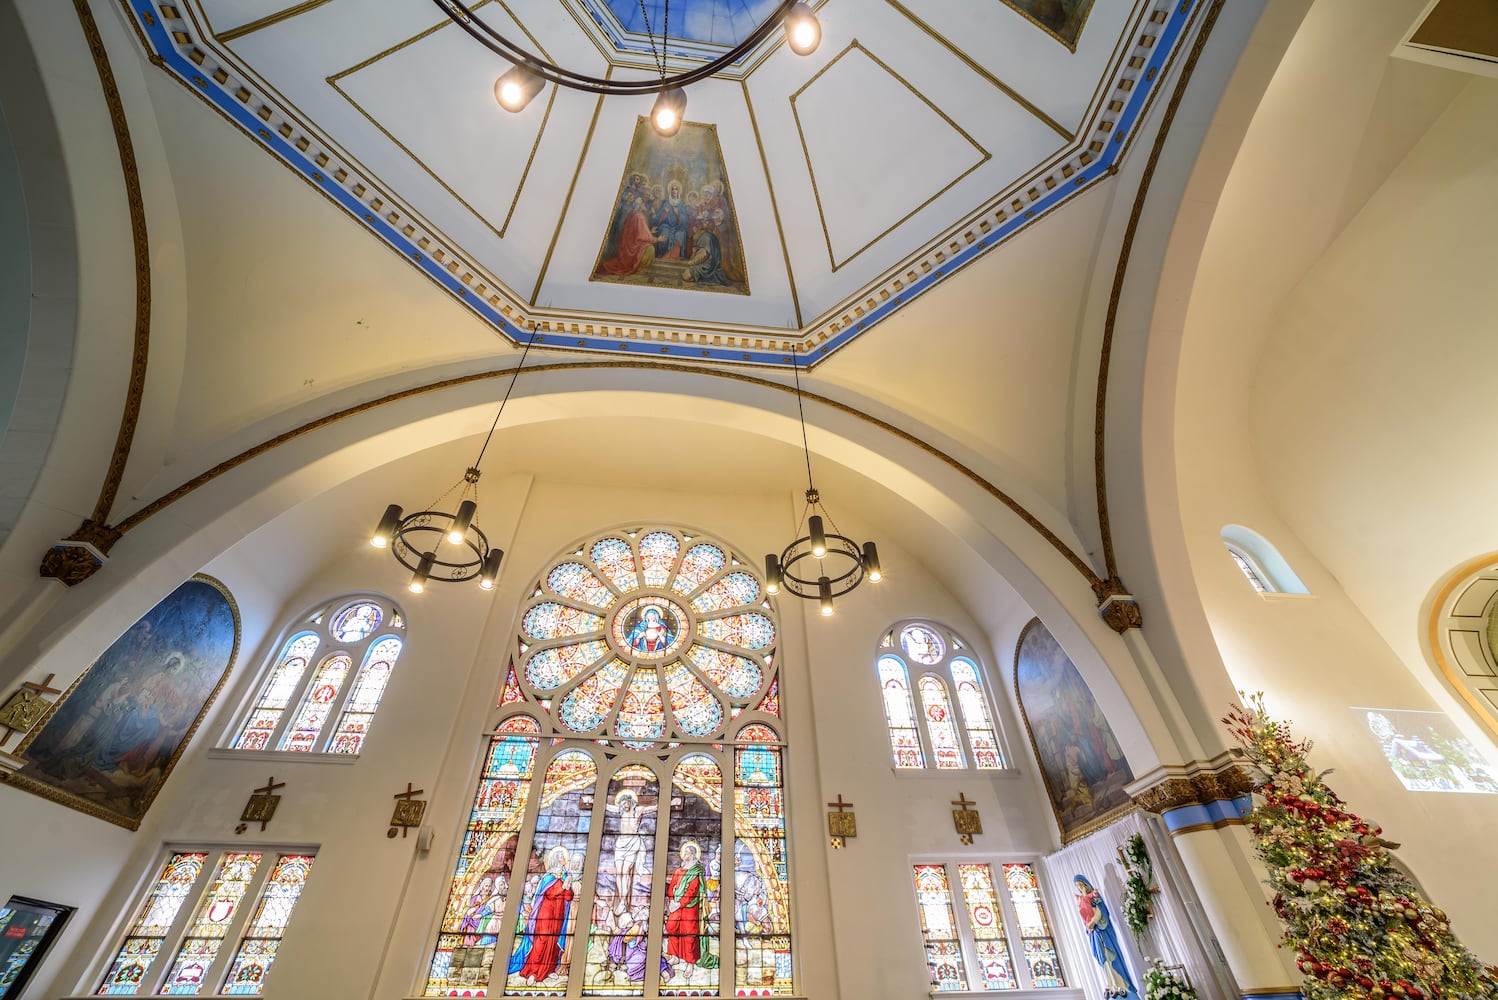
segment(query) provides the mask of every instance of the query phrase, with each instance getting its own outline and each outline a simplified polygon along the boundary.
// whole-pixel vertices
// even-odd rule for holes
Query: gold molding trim
[[[926,208],[992,158],[991,154],[948,115],[933,103],[887,64],[854,38],[845,48],[830,60],[790,96],[789,100],[798,136],[805,160],[831,269],[835,273]],[[887,74],[907,89],[982,155],[979,159],[920,204],[841,261],[837,261],[832,247],[824,209],[820,199],[819,189],[796,103],[798,98],[835,65],[856,48]]]
[[[122,535],[214,479],[283,444],[338,421],[405,399],[492,379],[507,378],[514,369],[506,368],[445,379],[381,396],[331,413],[261,442],[199,474],[129,515],[115,527]],[[901,428],[840,401],[809,391],[802,391],[805,398],[862,421],[918,449],[952,469],[1006,507],[1053,547],[1092,587],[1101,583],[1086,562],[1019,502],[960,461]],[[797,390],[780,382],[743,373],[670,362],[647,362],[640,359],[546,364],[527,368],[527,373],[598,370],[654,370],[734,381],[791,395]]]
[[[391,132],[340,85],[340,81],[429,36],[454,22],[449,19],[400,42],[357,64],[327,77],[326,82],[388,140],[404,153],[482,225],[500,239],[504,238],[522,194],[558,93],[559,88],[553,85],[541,120],[503,223],[497,229],[485,215],[470,204],[439,174]],[[552,58],[502,0],[495,0],[547,59]],[[478,0],[469,9],[478,9],[491,0]],[[329,0],[312,0],[314,6]],[[222,41],[227,40],[222,36],[214,36]],[[445,236],[444,240],[457,245]]]
[[[1466,674],[1454,666],[1445,654],[1441,640],[1442,620],[1450,616],[1446,607],[1454,590],[1475,574],[1498,563],[1498,551],[1467,562],[1450,572],[1434,597],[1427,625],[1427,639],[1431,657],[1449,685],[1498,742],[1498,718],[1489,707],[1479,701],[1466,682]]]
[[[1120,249],[1109,299],[1100,350],[1094,420],[1094,474],[1098,523],[1108,583],[1122,590],[1112,538],[1107,499],[1106,464],[1106,406],[1111,354],[1120,301],[1137,230],[1159,160],[1185,92],[1226,0],[1213,0],[1198,31],[1167,105],[1138,186]]]
[[[219,33],[214,34],[215,39],[223,43],[228,43],[263,29],[294,18],[323,6],[332,0],[307,0],[303,2]]]
[[[1067,40],[1058,33],[1009,0],[999,0],[1007,7],[1015,12],[1068,49],[1072,53],[1076,52],[1077,42]],[[1082,22],[1077,29],[1077,41],[1079,41],[1093,7],[1093,0],[1089,0],[1087,10],[1084,14]]]
[[[595,108],[587,129],[574,172],[558,216],[557,222],[536,278],[532,292],[527,302],[528,307],[534,308],[545,278],[565,221],[581,173],[584,166],[604,101],[604,96],[601,92],[595,101]],[[611,79],[613,67],[609,66],[605,72],[605,79]]]
[[[1022,629],[1016,641],[1012,664],[1013,686],[1016,702],[1024,729],[1047,794],[1047,802],[1053,813],[1063,846],[1089,835],[1138,810],[1139,806],[1131,795],[1129,802],[1119,806],[1071,831],[1066,829],[1056,808],[1057,799],[1045,768],[1040,765],[1041,759],[1028,718],[1018,685],[1018,657],[1026,638],[1035,626],[1045,627],[1039,617],[1033,617]]]
[[[0,771],[0,784],[7,784],[64,806],[133,831],[137,830],[227,682],[236,664],[242,638],[242,625],[240,609],[232,593],[223,582],[207,574],[197,573],[188,579],[211,585],[224,596],[229,606],[233,622],[234,634],[228,661],[220,678],[165,766],[162,779],[143,806],[140,819],[134,820],[64,791],[15,772]],[[86,677],[92,667],[92,662],[74,680],[65,693],[52,702],[44,716],[30,729],[14,751],[16,756],[21,756],[63,704]]]
[[[885,0],[888,4],[914,24],[977,75],[1004,94],[1062,137],[1067,143],[1075,141],[1077,135],[1067,129],[1012,87],[993,75],[984,67],[933,29],[930,25],[897,0]]]
[[[1243,826],[1248,824],[1241,817],[1231,819],[1223,819],[1208,823],[1192,824],[1167,831],[1172,838],[1192,833],[1223,829],[1234,826]]]
[[[781,247],[797,327],[803,326],[802,316],[786,239],[776,198],[767,159],[747,83],[741,80],[745,104],[756,146],[759,153],[774,220]]]

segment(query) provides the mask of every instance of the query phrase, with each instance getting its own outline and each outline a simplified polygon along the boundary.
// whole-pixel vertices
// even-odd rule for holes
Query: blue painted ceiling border
[[[605,325],[606,320],[574,320],[527,317],[521,325],[476,294],[403,233],[322,172],[311,156],[270,128],[224,87],[211,85],[204,72],[180,52],[155,9],[159,0],[123,0],[155,63],[170,72],[291,168],[515,345],[530,338],[530,325]],[[822,361],[836,350],[1035,221],[1118,169],[1117,165],[1158,87],[1193,15],[1205,0],[1179,0],[1161,22],[1153,45],[1102,149],[1087,163],[1049,191],[946,258],[808,351],[800,351],[802,367]],[[633,341],[565,331],[538,333],[534,342],[555,349],[614,354],[620,351],[680,358],[791,368],[793,354],[773,348],[723,347],[675,342]],[[724,333],[728,338],[797,341],[819,323],[799,330],[754,329],[751,333]],[[870,296],[869,287],[829,314],[854,310],[859,296]],[[523,312],[526,304],[515,302],[510,308]]]

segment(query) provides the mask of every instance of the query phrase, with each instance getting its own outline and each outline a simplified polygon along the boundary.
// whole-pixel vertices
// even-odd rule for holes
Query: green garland
[[[1152,865],[1142,835],[1135,833],[1120,849],[1120,855],[1126,874],[1124,908],[1125,919],[1136,939],[1142,937],[1153,914],[1150,898],[1152,891],[1153,874]]]

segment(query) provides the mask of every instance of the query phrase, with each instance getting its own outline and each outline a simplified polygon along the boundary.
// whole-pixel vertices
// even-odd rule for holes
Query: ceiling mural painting
[[[690,119],[669,155],[639,122],[648,98],[607,97],[551,88],[518,114],[501,110],[492,91],[507,67],[424,0],[333,0],[274,9],[227,0],[121,0],[151,58],[508,341],[592,352],[646,351],[675,358],[789,366],[796,352],[813,364],[1117,170],[1206,0],[1145,0],[1097,6],[1089,0],[1003,0],[957,5],[935,0],[824,1],[816,6],[825,36],[816,52],[801,57],[773,33],[728,73],[690,86]],[[584,0],[538,5],[479,0],[485,19],[560,64],[598,75],[638,74],[651,59],[644,20],[660,42],[664,3]],[[762,17],[771,0],[696,0],[673,5],[666,57],[673,72],[720,54]]]
[[[677,289],[691,289],[749,294],[748,278],[731,191],[715,126],[685,121],[676,135],[668,137],[657,134],[645,116],[638,117],[613,210],[591,279]]]

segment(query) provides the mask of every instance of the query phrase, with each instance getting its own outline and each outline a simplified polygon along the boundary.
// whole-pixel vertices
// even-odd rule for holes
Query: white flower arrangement
[[[1144,976],[1144,1000],[1198,1000],[1198,994],[1191,985],[1182,965],[1167,965],[1163,959],[1148,959],[1149,965]]]

